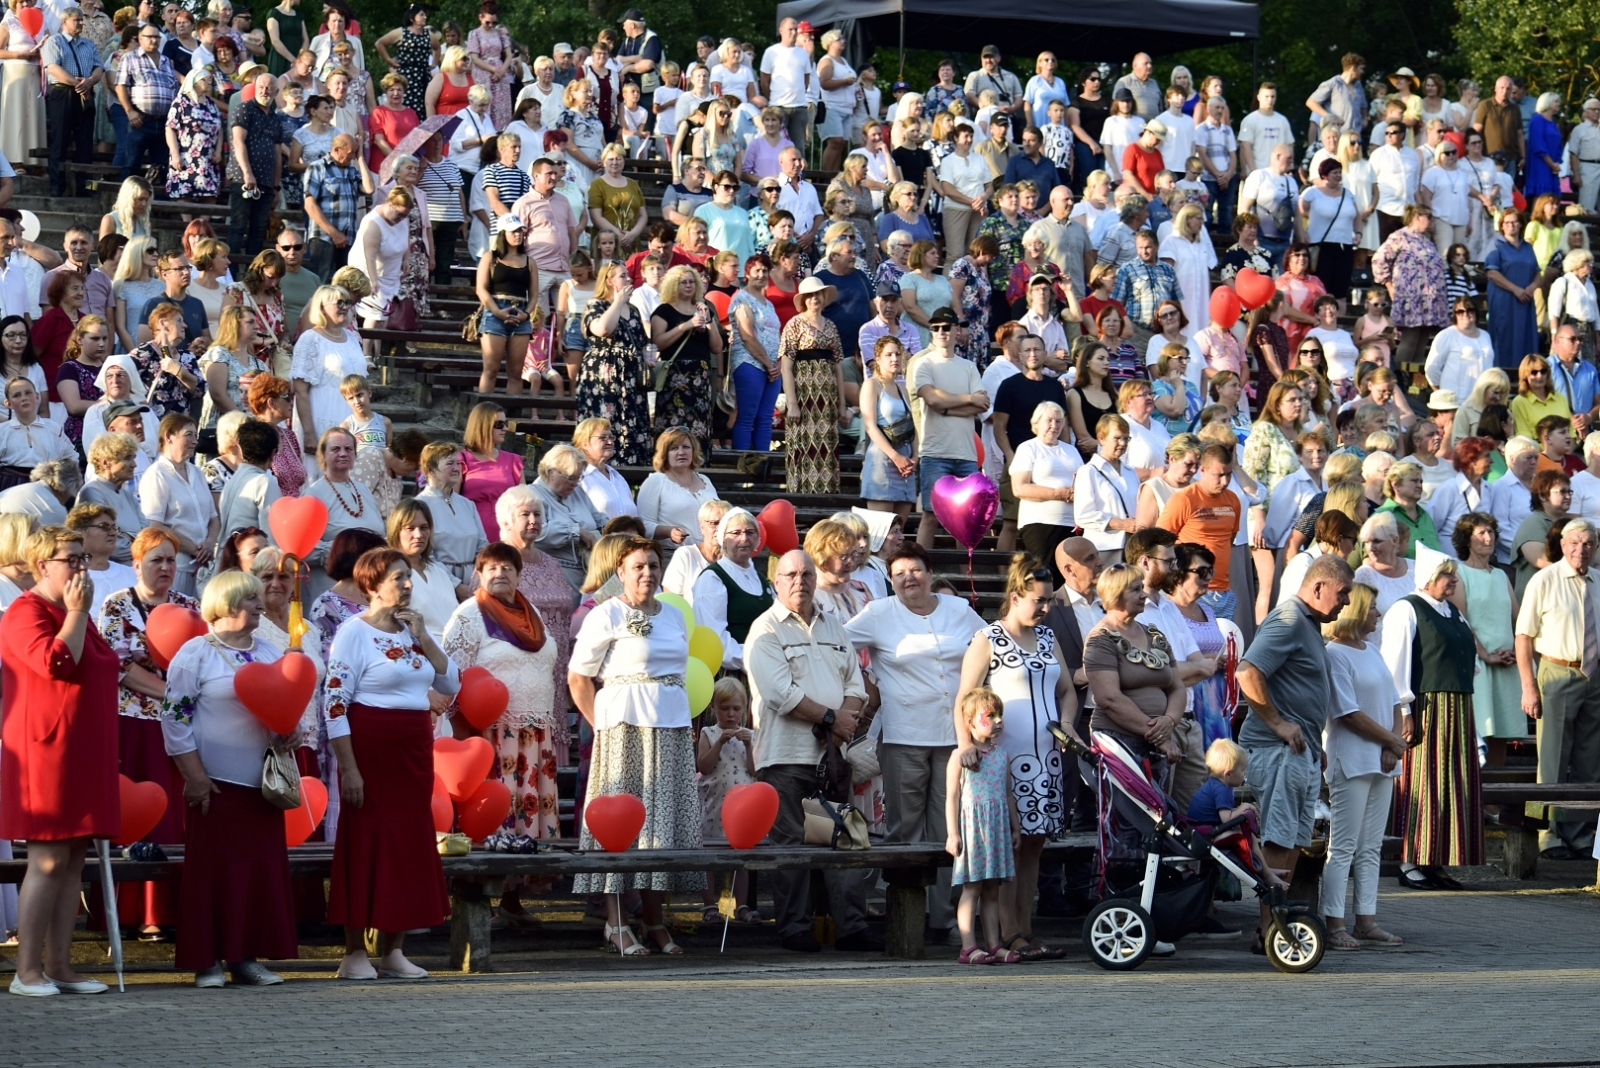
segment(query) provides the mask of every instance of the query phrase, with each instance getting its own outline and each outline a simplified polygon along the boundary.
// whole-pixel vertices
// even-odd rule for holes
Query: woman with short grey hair
[[[538,478],[530,488],[543,509],[543,525],[535,541],[540,549],[557,560],[575,596],[587,571],[587,551],[598,541],[605,518],[595,511],[585,495],[576,493],[587,465],[582,453],[571,445],[558,444],[546,453],[539,462]]]
[[[1600,305],[1593,280],[1593,253],[1578,247],[1567,252],[1561,262],[1562,274],[1551,285],[1546,300],[1549,330],[1553,338],[1562,325],[1575,326],[1579,339],[1581,360],[1592,361],[1595,357],[1595,333],[1600,324]],[[1561,372],[1552,360],[1552,370],[1560,382]]]

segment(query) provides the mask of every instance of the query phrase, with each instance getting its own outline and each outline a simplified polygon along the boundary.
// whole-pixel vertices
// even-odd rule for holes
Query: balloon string
[[[979,611],[979,600],[975,589],[974,566],[974,550],[969,547],[968,554],[968,559],[966,571],[969,581],[970,600],[975,611]]]

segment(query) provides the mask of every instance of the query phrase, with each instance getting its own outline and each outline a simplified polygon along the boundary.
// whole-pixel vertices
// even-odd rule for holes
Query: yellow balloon
[[[714,675],[720,669],[723,658],[723,646],[718,636],[710,628],[696,625],[692,631],[689,644],[689,650],[691,658],[704,664]]]
[[[680,595],[669,592],[658,592],[657,600],[671,605],[679,611],[684,620],[686,632],[692,636],[696,625],[694,613],[688,602]]]
[[[714,683],[712,672],[699,660],[692,657],[687,661],[686,678],[686,686],[692,714],[697,715],[708,707],[712,698]]]

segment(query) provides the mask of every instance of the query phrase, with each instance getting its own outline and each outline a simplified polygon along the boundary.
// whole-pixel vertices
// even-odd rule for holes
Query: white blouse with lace
[[[502,639],[490,636],[486,630],[480,605],[473,598],[459,604],[444,630],[442,649],[461,672],[472,666],[483,666],[510,691],[510,701],[498,724],[505,730],[532,728],[550,730],[554,729],[555,667],[556,641],[548,631],[545,643],[537,652],[530,652]]]

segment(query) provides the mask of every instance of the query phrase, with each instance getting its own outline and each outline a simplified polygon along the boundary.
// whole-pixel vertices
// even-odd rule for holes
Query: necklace
[[[353,510],[344,500],[334,481],[329,478],[328,484],[336,499],[345,512],[352,517],[359,518],[364,514],[365,503],[358,486],[356,490],[356,506]]]

